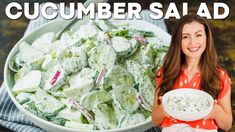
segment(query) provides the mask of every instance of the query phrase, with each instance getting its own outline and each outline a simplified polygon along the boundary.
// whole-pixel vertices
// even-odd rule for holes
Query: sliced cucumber
[[[82,123],[82,115],[80,111],[69,108],[67,108],[59,112],[58,116],[65,119],[72,121],[76,121],[77,122]]]
[[[101,30],[106,32],[112,30],[112,28],[107,25],[104,21],[105,20],[101,20],[97,21],[97,23],[98,28],[102,29]]]
[[[111,69],[110,69],[106,75],[105,80],[107,81],[105,82],[109,84],[109,85],[105,84],[108,86],[111,85],[114,88],[120,85],[130,86],[134,86],[134,77],[124,68],[118,65],[113,66]]]
[[[140,48],[136,48],[138,49],[134,52],[136,53],[134,53],[126,59],[131,60],[132,60],[136,61],[141,64],[142,64],[142,58],[145,48],[145,46],[143,45],[137,46]]]
[[[117,29],[117,28],[114,24],[107,20],[100,20],[96,22],[98,26],[101,30],[106,32],[109,31],[114,30],[112,29]]]
[[[141,71],[143,67],[137,62],[133,60],[128,60],[126,61],[127,69],[133,76],[136,83],[139,83],[141,78]]]
[[[41,67],[42,67],[43,70],[46,70],[54,65],[58,64],[57,63],[55,59],[54,60],[51,54],[47,54],[46,56],[45,54],[45,58],[43,62]]]
[[[84,78],[77,77],[73,77],[72,79],[71,77],[69,81],[70,87],[63,90],[67,97],[74,99],[78,101],[80,100],[81,96],[91,91],[93,88],[94,83],[92,79]]]
[[[85,108],[89,110],[92,110],[90,109],[94,108],[95,105],[109,101],[112,99],[111,95],[109,95],[109,93],[105,91],[101,90],[95,90],[97,91],[93,91],[83,95],[80,100],[80,104]]]
[[[26,65],[24,65],[14,76],[14,78],[15,82],[19,81],[21,79],[28,73],[32,70],[30,66]]]
[[[138,94],[137,98],[140,103],[142,107],[149,111],[153,110],[152,109],[154,96],[155,91],[155,87],[152,82],[149,76],[147,76],[149,75],[144,73],[146,68],[143,67],[145,66],[141,66],[138,62],[132,60],[128,60],[127,62],[126,60],[127,66],[127,68],[130,73],[134,76],[135,80],[135,82],[138,82],[139,84],[138,88],[139,92],[139,96]]]
[[[113,37],[111,40],[112,47],[113,47],[116,52],[118,56],[127,56],[128,54],[129,53],[130,53],[132,49],[131,45],[128,40],[122,37]]]
[[[84,68],[79,72],[78,76],[82,78],[86,77],[87,78],[91,79],[96,80],[96,79],[98,72],[96,70],[89,68]]]
[[[117,128],[117,121],[115,117],[114,112],[112,108],[106,104],[99,104],[95,106],[92,110],[95,114],[95,122],[94,122],[97,127],[101,130],[110,129]]]
[[[65,105],[55,98],[43,90],[39,88],[39,90],[38,88],[35,94],[35,102],[36,108],[42,112],[47,113],[53,113],[57,112],[63,108],[65,107]]]
[[[57,98],[66,98],[67,97],[63,91],[61,90],[57,90],[59,91],[49,91],[51,95]]]
[[[81,34],[79,34],[81,38],[84,38],[85,39],[94,37],[97,33],[97,28],[93,25],[89,24],[87,25],[82,25],[79,30],[79,33]]]
[[[75,44],[77,43],[75,42],[77,42],[81,39],[78,37],[79,38],[74,38],[74,37],[69,34],[71,34],[70,31],[68,31],[64,32],[61,36],[60,40],[60,44],[64,45],[66,47],[70,47]]]
[[[19,54],[18,58],[24,62],[29,63],[33,61],[33,60],[37,60],[38,58],[42,58],[43,56],[43,52],[42,52],[35,48],[25,42],[21,42],[23,43],[20,43],[19,48]]]
[[[116,54],[112,47],[109,45],[103,44],[99,44],[101,45],[98,45],[91,49],[88,53],[89,58],[88,61],[89,65],[91,68],[99,71],[102,68],[110,69],[115,63],[116,59]]]
[[[17,73],[21,67],[23,67],[26,63],[20,59],[20,54],[18,53],[12,57],[9,62],[9,69],[12,70],[12,71]]]
[[[70,58],[66,60],[64,60],[61,64],[63,69],[68,73],[74,73],[81,70],[83,66],[84,67],[86,67],[82,65],[82,60],[83,62],[84,58],[76,57],[72,57],[74,58]]]
[[[140,82],[139,85],[139,91],[140,95],[144,98],[149,108],[150,107],[152,110],[154,97],[155,92],[155,88],[152,82],[151,83],[151,79],[147,76],[143,76],[143,77]]]
[[[110,37],[107,32],[100,31],[98,34],[96,40],[97,38],[96,42],[98,43],[94,43],[97,45],[101,43],[104,44],[110,44],[111,43],[110,38]]]
[[[114,102],[112,102],[112,106],[114,110],[114,113],[116,117],[118,124],[121,124],[120,123],[125,116],[126,114],[126,112],[121,109],[121,106],[117,106]],[[119,105],[119,104],[118,103],[118,105]],[[119,126],[120,125],[118,125],[118,126]]]
[[[20,93],[16,96],[17,101],[21,104],[25,104],[24,103],[30,100],[30,96],[33,94],[31,93],[22,92]]]
[[[130,115],[131,114],[126,115],[120,124],[119,128],[120,127],[125,127],[134,125],[144,121],[145,120],[145,116],[143,114],[139,113],[134,113],[136,114]]]
[[[31,71],[23,77],[23,78],[16,82],[17,83],[13,86],[12,91],[13,93],[17,94],[21,92],[32,92],[36,91],[39,87],[41,80],[41,76],[42,76],[40,71],[36,70],[32,70],[34,71]]]
[[[20,59],[19,54],[20,53],[16,54],[15,59],[15,63],[17,67],[21,67],[24,66],[25,62]]]
[[[87,40],[82,40],[80,41],[81,45],[81,47],[87,54],[90,50],[90,49],[94,47],[95,46],[95,42],[94,39],[85,39]]]
[[[48,52],[52,43],[52,42],[54,39],[54,32],[49,32],[44,34],[38,38],[32,43],[32,47],[33,47],[40,51],[44,53]]]
[[[166,54],[166,52],[157,52],[157,57],[155,59],[155,65],[159,67],[161,67],[163,64],[163,60]],[[157,67],[157,69],[158,69],[158,68]]]
[[[130,44],[131,44],[131,48],[132,48],[130,52],[128,52],[128,53],[125,57],[131,56],[132,55],[138,50],[139,44],[136,40],[132,38],[132,39],[129,40]]]
[[[155,52],[151,45],[148,44],[144,50],[143,54],[142,55],[142,64],[147,64],[154,65],[154,60],[156,56]]]
[[[112,97],[115,104],[119,107],[122,107],[119,109],[121,109],[127,112],[127,113],[131,113],[135,112],[138,108],[139,107],[139,103],[136,98],[137,90],[131,87],[118,87],[120,88],[115,88],[112,92]]]
[[[71,73],[76,72],[80,70],[84,67],[87,66],[87,58],[86,53],[82,48],[78,48],[75,46],[71,47],[69,47],[61,51],[57,54],[57,59],[58,59],[60,64],[61,64],[63,68],[67,73]]]
[[[39,57],[31,61],[29,64],[32,68],[32,69],[36,69],[41,70],[42,68],[42,63],[44,62],[45,58],[45,56],[41,56],[43,57]]]

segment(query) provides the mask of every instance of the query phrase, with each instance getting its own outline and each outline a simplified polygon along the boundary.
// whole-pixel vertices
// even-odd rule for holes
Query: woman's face
[[[193,22],[185,24],[183,27],[182,32],[182,37],[181,46],[182,50],[186,57],[186,59],[195,59],[200,60],[200,58],[206,47],[206,35],[205,30],[203,25],[196,21],[193,21]]]

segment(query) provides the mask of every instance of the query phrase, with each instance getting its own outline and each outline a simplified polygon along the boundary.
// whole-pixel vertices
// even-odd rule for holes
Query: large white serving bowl
[[[182,88],[178,89],[172,90],[164,94],[162,99],[163,107],[164,110],[167,114],[176,119],[184,121],[193,121],[201,119],[208,115],[212,110],[214,102],[214,100],[212,96],[205,92],[200,90],[189,88]],[[190,112],[180,111],[174,110],[168,107],[167,102],[168,98],[173,96],[180,97],[185,96],[195,98],[202,98],[206,99],[210,102],[210,106],[206,109],[201,111],[195,112]]]
[[[13,48],[10,52],[7,58],[4,69],[4,83],[6,87],[8,93],[12,100],[19,110],[23,113],[36,125],[47,131],[58,132],[83,132],[80,130],[64,127],[42,119],[27,110],[20,105],[12,93],[12,89],[14,84],[14,76],[13,78],[14,73],[10,70],[8,66],[11,59],[18,51],[19,49],[19,44],[24,41],[31,43],[37,38],[43,34],[47,32],[54,32],[56,33],[61,29],[68,23],[71,21],[61,19],[57,19],[52,21],[37,28],[36,30],[20,39]],[[158,27],[157,26],[145,21],[141,20],[125,20],[125,22],[129,22],[130,24],[135,26],[143,30],[148,31],[152,31],[164,42],[168,45],[170,41],[171,37],[169,34]],[[132,126],[128,126],[128,127],[109,130],[102,130],[102,132],[112,132],[110,131],[122,132],[126,131],[131,132],[142,132],[152,127],[151,121],[151,117],[150,117],[145,121],[140,123]],[[77,29],[79,26],[88,22],[88,18],[85,17],[83,20],[79,20],[72,28]],[[111,20],[114,21],[121,22],[121,20]],[[89,131],[83,131],[87,132]]]

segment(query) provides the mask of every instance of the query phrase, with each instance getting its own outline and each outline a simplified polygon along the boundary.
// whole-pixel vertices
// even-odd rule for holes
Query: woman
[[[232,120],[231,103],[230,99],[231,95],[231,81],[228,75],[222,68],[218,66],[217,61],[217,56],[214,45],[212,36],[211,31],[207,23],[204,19],[197,15],[185,15],[177,22],[172,34],[171,44],[169,48],[168,52],[165,56],[163,66],[158,70],[156,79],[157,87],[155,95],[153,112],[152,113],[152,122],[154,126],[161,125],[163,132],[170,131],[174,132],[181,131],[192,131],[205,132],[209,131],[213,132],[217,131],[218,127],[226,131],[228,131],[232,126]],[[179,120],[174,119],[170,117],[164,112],[161,101],[162,96],[167,92],[174,89],[179,88],[185,88],[185,87],[189,88],[198,89],[202,90],[208,93],[213,97],[215,101],[212,112],[205,118],[200,120],[187,122]]]

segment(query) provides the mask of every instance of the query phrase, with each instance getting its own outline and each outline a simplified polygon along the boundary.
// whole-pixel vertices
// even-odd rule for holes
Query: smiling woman
[[[227,131],[232,128],[232,123],[231,100],[230,101],[231,93],[231,81],[229,77],[227,72],[218,65],[217,60],[217,54],[215,49],[211,31],[210,28],[205,19],[194,14],[183,16],[176,24],[174,29],[172,33],[172,37],[170,46],[168,51],[164,59],[163,65],[157,73],[156,84],[157,86],[154,103],[154,108],[152,114],[152,121],[154,126],[161,125],[163,128],[163,132],[187,130],[201,132],[217,132],[218,127],[223,129],[223,130]],[[184,88],[188,88],[201,90],[206,92],[211,95],[215,99],[212,111],[205,117],[198,120],[189,122],[182,120],[175,119],[171,117],[164,111],[162,101],[162,96],[175,89],[182,89]]]

